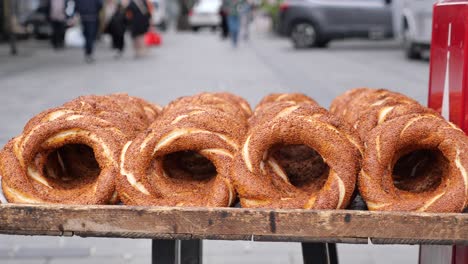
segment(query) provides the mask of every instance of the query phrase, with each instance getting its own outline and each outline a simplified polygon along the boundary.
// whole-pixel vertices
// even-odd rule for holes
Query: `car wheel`
[[[191,28],[193,32],[198,32],[200,28],[198,27],[193,27]]]
[[[405,54],[408,59],[420,59],[421,57],[421,52],[417,45],[411,41],[410,35],[410,31],[408,27],[406,26],[403,30],[403,43]]]
[[[291,39],[293,43],[295,48],[300,49],[312,47],[316,47],[321,48],[326,47],[330,41],[329,39],[325,39],[321,37],[320,33],[319,28],[310,22],[305,21],[294,24],[291,30]]]
[[[319,39],[317,28],[313,24],[309,22],[300,22],[295,24],[292,28],[290,36],[295,48],[300,49],[316,46],[317,47],[322,46],[326,46],[326,43]]]

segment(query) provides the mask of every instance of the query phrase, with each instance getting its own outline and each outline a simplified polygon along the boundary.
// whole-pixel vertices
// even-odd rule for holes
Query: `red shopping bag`
[[[145,35],[145,44],[148,46],[157,46],[161,45],[162,41],[161,35],[155,31],[148,31]]]

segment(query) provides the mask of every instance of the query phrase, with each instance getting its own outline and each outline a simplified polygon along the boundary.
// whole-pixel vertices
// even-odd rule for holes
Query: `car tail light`
[[[280,7],[280,11],[285,11],[289,8],[289,4],[287,2],[283,2],[282,4],[281,2],[279,9]]]
[[[193,10],[190,10],[188,14],[188,16],[192,16],[193,14]]]

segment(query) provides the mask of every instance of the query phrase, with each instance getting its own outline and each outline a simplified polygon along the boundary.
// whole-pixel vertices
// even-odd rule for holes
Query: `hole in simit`
[[[202,181],[209,180],[215,177],[217,173],[216,168],[212,162],[208,159],[202,155],[195,151],[181,151],[177,152],[171,153],[163,157],[163,168],[169,178],[170,177],[176,179],[191,180],[198,181]]]
[[[269,149],[269,153],[270,157],[274,158],[278,164],[286,173],[291,184],[298,188],[306,190],[320,190],[326,182],[329,171],[329,167],[317,151],[305,145],[299,145],[276,145]]]
[[[99,165],[96,159],[92,148],[83,144],[67,144],[59,148],[52,150],[47,156],[46,160],[43,167],[43,173],[48,179],[58,183],[70,183],[77,179],[83,184],[94,181],[101,172]]]
[[[435,190],[441,183],[442,179],[448,172],[449,166],[449,162],[439,150],[427,149],[419,149],[399,156],[397,154],[397,158],[393,168],[393,182],[396,188],[400,189],[400,190],[418,193]]]

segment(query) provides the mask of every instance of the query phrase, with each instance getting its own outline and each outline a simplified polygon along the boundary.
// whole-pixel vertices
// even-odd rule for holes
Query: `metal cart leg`
[[[302,248],[304,264],[338,264],[338,259],[337,255],[336,244],[332,243],[314,243],[304,242],[302,244]]]
[[[181,264],[202,264],[202,240],[182,240],[180,245],[180,256]]]
[[[419,264],[464,264],[468,263],[468,246],[452,246],[430,245],[421,245],[419,252]]]
[[[175,240],[158,240],[154,239],[156,240],[152,240],[152,264],[176,264],[177,249],[176,245],[177,241]]]

